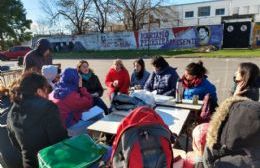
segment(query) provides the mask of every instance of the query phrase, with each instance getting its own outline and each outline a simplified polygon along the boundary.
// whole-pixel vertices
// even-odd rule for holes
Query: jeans
[[[109,113],[108,108],[104,102],[100,97],[93,97],[93,102],[94,100],[93,106],[97,106],[103,109],[106,115]]]

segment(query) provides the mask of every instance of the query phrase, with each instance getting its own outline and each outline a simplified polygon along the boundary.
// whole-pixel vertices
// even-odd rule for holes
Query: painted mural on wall
[[[206,45],[213,45],[217,47],[217,48],[221,48],[223,37],[223,25],[212,25],[210,26],[186,27],[182,27],[167,29],[162,29],[152,30],[149,32],[146,31],[132,32],[105,33],[105,34],[96,33],[83,35],[73,36],[50,36],[45,38],[49,39],[52,44],[53,50],[57,52],[62,51],[69,51],[73,50],[77,51],[88,50],[113,50],[136,49],[146,49],[149,47],[152,49],[176,49],[195,48]],[[32,40],[35,45],[35,43],[39,37]]]
[[[118,33],[113,33],[101,34],[99,35],[100,41],[100,49],[103,50],[110,50],[127,49],[136,49],[136,45],[134,33],[132,32],[120,32]]]
[[[253,48],[260,48],[260,23],[256,23],[253,30],[253,45],[252,43]]]
[[[216,48],[221,48],[223,37],[223,26],[221,25],[210,25],[212,26],[207,26],[187,27],[183,27],[173,28],[172,30],[175,36],[176,37],[168,42],[168,43],[161,47],[161,49],[179,49],[192,48],[196,48],[201,46],[212,45],[218,47]]]
[[[159,49],[163,46],[167,44],[170,40],[174,39],[174,34],[171,29],[159,29],[157,30],[151,30],[150,32],[144,31],[142,31],[138,32],[138,35],[136,35],[137,41],[137,48],[143,49],[148,48],[148,46],[152,49]]]

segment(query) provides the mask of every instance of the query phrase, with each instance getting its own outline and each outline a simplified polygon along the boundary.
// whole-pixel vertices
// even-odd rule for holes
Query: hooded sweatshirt
[[[37,72],[41,72],[42,66],[45,65],[51,65],[52,63],[52,58],[51,56],[45,57],[42,55],[49,49],[51,49],[51,43],[46,39],[39,39],[38,41],[35,49],[31,51],[26,54],[24,60],[24,64],[23,62],[25,69],[23,70],[27,71],[32,70]]]
[[[68,127],[80,120],[81,116],[82,113],[92,107],[93,103],[93,99],[91,95],[87,92],[87,89],[83,87],[79,89],[79,76],[77,70],[72,68],[68,68],[62,73],[60,81],[55,85],[54,89],[50,95],[49,94],[49,99],[55,103],[59,108],[61,118],[65,127]]]

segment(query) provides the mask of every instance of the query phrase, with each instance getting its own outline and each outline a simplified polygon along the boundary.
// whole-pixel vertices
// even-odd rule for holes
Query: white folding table
[[[191,110],[177,108],[169,107],[162,107],[159,106],[155,108],[155,110],[169,127],[170,130],[174,133],[178,135],[180,134],[183,127],[189,115],[190,111]],[[89,126],[87,129],[93,131],[106,133],[111,134],[116,134],[118,126],[120,125],[120,123],[123,119],[123,118],[129,114],[128,112],[120,111],[116,111],[106,116],[105,117]]]

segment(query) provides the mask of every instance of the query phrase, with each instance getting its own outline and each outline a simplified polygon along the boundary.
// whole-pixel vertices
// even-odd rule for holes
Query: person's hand
[[[81,88],[83,84],[82,83],[82,78],[83,77],[79,76],[79,88]]]
[[[135,85],[134,89],[135,87],[135,90],[141,90],[141,85]]]
[[[113,83],[114,88],[115,87],[118,87],[118,80],[115,80]]]
[[[242,81],[238,83],[236,87],[236,89],[234,93],[234,96],[240,96],[246,92],[247,90],[245,88],[246,85],[245,82]]]

